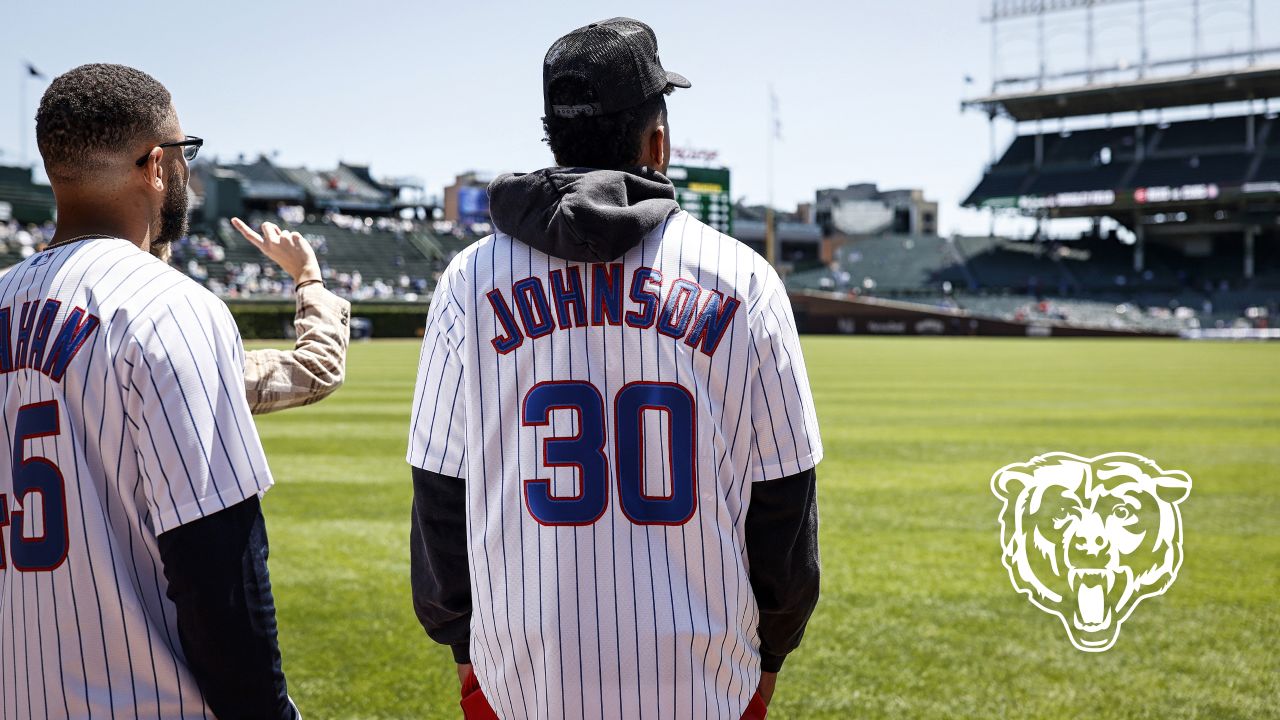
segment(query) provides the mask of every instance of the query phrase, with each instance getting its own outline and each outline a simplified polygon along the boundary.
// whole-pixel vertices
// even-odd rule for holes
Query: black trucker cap
[[[618,17],[593,23],[575,30],[557,40],[548,51],[544,59],[544,102],[546,115],[566,118],[612,114],[634,107],[665,89],[668,84],[683,88],[691,87],[690,81],[678,74],[666,71],[659,60],[656,36],[648,25],[630,18]],[[592,91],[591,96],[578,99],[571,103],[551,105],[550,89],[558,80],[568,77],[579,78]]]

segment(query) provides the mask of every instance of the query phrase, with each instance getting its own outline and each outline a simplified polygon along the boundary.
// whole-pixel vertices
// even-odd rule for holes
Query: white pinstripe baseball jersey
[[[0,481],[0,518],[4,568],[0,598],[0,718],[204,718],[213,716],[185,664],[157,546],[157,535],[265,491],[272,481],[244,395],[243,351],[237,329],[225,304],[189,279],[123,239],[84,240],[36,254],[0,277],[0,380],[4,401],[1,439],[7,470]]]
[[[679,211],[616,262],[589,264],[556,259],[500,233],[480,241],[456,257],[440,280],[430,309],[417,383],[408,456],[411,465],[467,480],[468,553],[473,603],[471,654],[481,689],[504,718],[740,718],[759,682],[758,611],[749,583],[743,531],[752,482],[785,477],[814,467],[823,452],[790,302],[776,273],[757,253]]]

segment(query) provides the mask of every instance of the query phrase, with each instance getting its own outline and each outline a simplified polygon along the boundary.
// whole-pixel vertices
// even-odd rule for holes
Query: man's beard
[[[157,257],[167,260],[169,247],[175,241],[186,235],[188,230],[188,198],[186,184],[170,183],[160,213],[160,229],[150,245],[150,252]]]

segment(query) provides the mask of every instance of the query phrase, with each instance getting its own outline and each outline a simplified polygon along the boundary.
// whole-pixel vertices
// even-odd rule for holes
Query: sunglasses
[[[161,143],[156,146],[161,148],[172,147],[180,147],[184,158],[187,162],[191,162],[197,157],[198,153],[204,142],[202,138],[191,136],[186,136],[185,140]],[[136,161],[137,167],[142,167],[145,163],[150,154],[150,150]]]

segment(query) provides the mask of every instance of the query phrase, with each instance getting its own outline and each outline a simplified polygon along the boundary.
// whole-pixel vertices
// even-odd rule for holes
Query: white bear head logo
[[[1164,593],[1175,580],[1182,563],[1182,526],[1179,505],[1190,494],[1191,478],[1182,471],[1164,471],[1151,460],[1129,453],[1113,453],[1086,459],[1066,453],[1050,453],[999,469],[991,479],[992,492],[1004,502],[1000,518],[1003,560],[1015,589],[1042,610],[1060,617],[1075,648],[1098,653],[1115,645],[1121,626],[1142,599]]]

